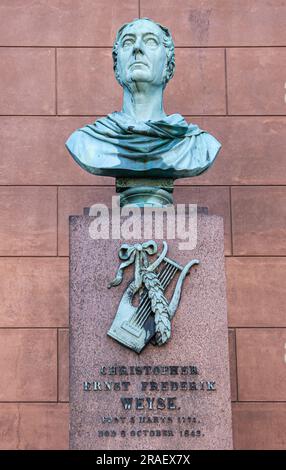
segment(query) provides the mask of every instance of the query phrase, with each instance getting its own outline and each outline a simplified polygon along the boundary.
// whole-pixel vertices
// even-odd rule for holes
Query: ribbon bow
[[[133,245],[123,244],[121,246],[118,254],[120,259],[125,261],[121,263],[117,271],[116,276],[113,281],[111,281],[107,288],[117,286],[121,283],[123,279],[124,269],[135,262],[135,284],[138,289],[142,286],[142,268],[148,269],[149,265],[147,255],[153,255],[157,253],[158,248],[157,243],[152,240],[150,240],[141,244],[138,243]]]

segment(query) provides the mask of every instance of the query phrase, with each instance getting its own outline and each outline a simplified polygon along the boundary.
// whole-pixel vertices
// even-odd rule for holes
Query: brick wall
[[[111,48],[117,28],[123,23],[141,15],[160,21],[171,29],[176,43],[176,74],[166,91],[166,109],[168,113],[179,112],[216,136],[223,143],[223,149],[214,167],[200,178],[178,181],[175,195],[178,202],[195,202],[209,206],[209,212],[224,215],[230,339],[234,440],[236,449],[257,448],[286,448],[286,377],[285,372],[286,318],[284,313],[286,280],[286,132],[286,4],[283,0],[113,0],[1,0],[0,5],[0,215],[0,448],[43,449],[67,448],[68,439],[68,215],[82,212],[82,208],[97,201],[107,202],[114,192],[113,179],[94,177],[81,170],[68,155],[64,147],[65,140],[74,129],[120,107],[121,91],[112,74]]]

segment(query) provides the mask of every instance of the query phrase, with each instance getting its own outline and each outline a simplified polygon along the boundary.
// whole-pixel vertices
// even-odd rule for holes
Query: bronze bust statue
[[[221,145],[212,135],[192,124],[188,124],[180,114],[165,115],[163,104],[163,92],[169,80],[173,77],[175,66],[174,40],[167,28],[149,19],[137,19],[119,28],[113,48],[114,71],[117,80],[123,88],[123,104],[121,112],[114,112],[94,123],[77,130],[67,140],[66,145],[73,158],[85,170],[96,175],[133,178],[168,178],[172,179],[196,176],[202,173],[210,167],[217,155]]]

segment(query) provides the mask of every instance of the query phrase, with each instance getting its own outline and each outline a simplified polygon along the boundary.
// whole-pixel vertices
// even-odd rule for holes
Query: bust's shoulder
[[[84,132],[87,127],[80,128],[76,130],[70,135],[65,144],[67,148],[72,155],[77,157],[82,154],[86,153],[87,149],[93,144],[93,140],[91,136],[88,132]]]

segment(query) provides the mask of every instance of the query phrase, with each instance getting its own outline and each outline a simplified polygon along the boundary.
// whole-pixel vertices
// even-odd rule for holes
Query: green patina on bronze
[[[172,179],[197,176],[207,170],[213,163],[221,146],[214,137],[196,125],[188,124],[180,114],[165,115],[163,104],[163,92],[169,80],[173,77],[175,66],[174,42],[168,29],[149,19],[137,19],[121,27],[117,34],[113,49],[114,70],[116,78],[123,89],[123,104],[121,112],[114,112],[94,123],[77,130],[71,135],[66,143],[67,148],[77,163],[87,171],[96,175],[109,176],[122,179],[152,179],[148,185],[152,188],[154,179]],[[164,185],[159,187],[164,190]]]

